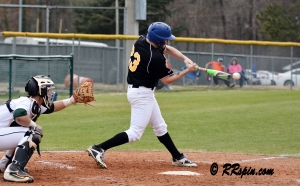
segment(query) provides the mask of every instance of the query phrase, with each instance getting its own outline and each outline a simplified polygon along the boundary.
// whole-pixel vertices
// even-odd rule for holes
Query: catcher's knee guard
[[[36,133],[32,134],[32,135],[29,139],[28,141],[32,143],[31,144],[30,147],[34,147],[34,149],[40,148],[39,147],[39,145],[41,141],[42,135],[37,133]]]

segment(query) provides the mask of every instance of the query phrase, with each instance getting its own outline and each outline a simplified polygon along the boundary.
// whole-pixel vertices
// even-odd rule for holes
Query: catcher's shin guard
[[[4,173],[5,169],[9,166],[8,165],[12,163],[12,158],[14,155],[14,150],[13,153],[12,153],[10,158],[7,154],[0,160],[0,173]],[[28,167],[24,167],[23,171],[27,173],[29,172],[29,168]],[[1,166],[1,163],[4,163],[5,165],[6,166]]]
[[[12,163],[8,166],[4,174],[3,178],[5,181],[18,182],[25,182],[30,183],[34,181],[33,177],[23,171],[26,165],[33,154],[35,149],[38,147],[41,140],[41,136],[38,134],[33,133],[30,137],[30,138],[21,145],[18,145],[15,152]]]

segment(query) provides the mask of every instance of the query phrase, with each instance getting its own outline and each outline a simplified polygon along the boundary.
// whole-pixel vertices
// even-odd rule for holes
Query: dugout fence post
[[[291,73],[291,77],[290,77],[293,83],[293,78],[292,80],[293,76],[293,72],[292,74],[293,67],[292,69],[293,63],[293,46],[291,46],[291,61],[290,59],[291,65],[290,63],[291,67],[290,69]],[[290,83],[290,90],[292,90],[293,85],[294,84]],[[295,81],[295,85],[297,85],[297,78],[295,78],[296,82]],[[298,75],[296,74],[295,74],[296,76]]]
[[[211,46],[211,61],[213,62],[214,60],[214,44],[212,41]],[[213,89],[214,88],[213,85],[214,85],[213,76],[211,76],[210,88]],[[210,68],[214,69],[214,62],[213,64],[212,62],[212,67]]]
[[[252,73],[253,75],[253,71],[251,70],[253,70],[252,66],[253,62],[253,46],[251,43],[250,48],[250,77],[251,79],[250,88],[252,91],[252,85],[253,79],[252,75],[253,77]]]
[[[73,65],[74,60],[74,56],[72,52],[70,55],[71,56],[70,59],[70,89],[69,93],[70,97],[72,96],[73,92],[73,69],[74,63]]]
[[[9,59],[9,89],[8,87],[9,91],[9,100],[11,100],[12,96],[12,59]]]

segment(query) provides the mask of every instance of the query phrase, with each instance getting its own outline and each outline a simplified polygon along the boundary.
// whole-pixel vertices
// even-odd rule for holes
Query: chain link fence
[[[271,88],[291,89],[300,87],[300,71],[290,74],[279,74],[295,69],[300,68],[300,47],[294,46],[278,46],[238,44],[230,44],[203,42],[204,43],[194,42],[174,42],[169,43],[180,50],[187,56],[201,67],[205,67],[206,63],[210,61],[216,60],[221,57],[224,61],[224,65],[228,67],[233,57],[237,58],[238,62],[243,68],[249,80],[244,88],[261,88],[264,86]],[[0,40],[0,54],[40,55],[67,55],[74,54],[74,74],[84,77],[92,78],[95,83],[95,93],[100,92],[122,92],[126,91],[127,60],[124,54],[132,49],[124,49],[126,40],[121,41],[121,47],[109,46],[105,47],[58,45],[40,45],[4,43],[4,36]],[[18,63],[14,62],[14,72],[18,80],[13,83],[25,85],[25,83],[31,75],[36,75],[41,74],[50,75],[58,87],[63,87],[64,78],[68,73],[68,65],[64,64],[59,61],[52,63],[46,61],[38,62],[26,61]],[[2,94],[4,94],[7,88],[8,76],[8,70],[7,61],[0,60],[0,79]],[[207,75],[202,72],[201,75],[194,80],[197,86],[210,86],[213,84],[207,80]],[[184,62],[171,58],[169,60],[174,71],[180,71],[184,66]],[[186,78],[182,79],[172,84],[172,86],[182,86],[186,85],[184,82]],[[53,66],[49,71],[49,65]],[[286,79],[282,81],[282,76]]]
[[[63,81],[67,75],[71,74],[73,63],[73,55],[67,55],[44,56],[36,55],[18,55],[13,54],[9,55],[0,55],[0,64],[1,62],[0,71],[0,103],[3,104],[6,100],[11,99],[17,98],[20,96],[24,96],[25,88],[24,88],[26,83],[30,77],[38,75],[46,75],[50,77],[54,82],[57,82],[55,91],[71,95],[73,91],[69,85],[66,86],[66,82]],[[69,84],[72,84],[73,82],[68,81]]]

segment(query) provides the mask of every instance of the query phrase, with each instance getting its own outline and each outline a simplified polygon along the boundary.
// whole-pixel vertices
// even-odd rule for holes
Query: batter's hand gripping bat
[[[219,79],[226,80],[230,80],[232,77],[232,75],[228,73],[216,70],[208,69],[199,67],[199,66],[194,67],[196,68],[207,73],[208,74],[214,76]]]

